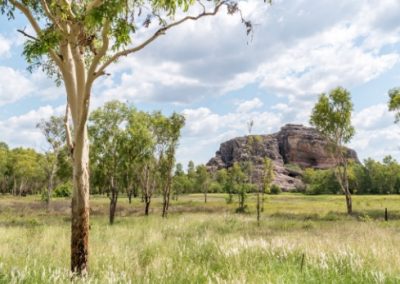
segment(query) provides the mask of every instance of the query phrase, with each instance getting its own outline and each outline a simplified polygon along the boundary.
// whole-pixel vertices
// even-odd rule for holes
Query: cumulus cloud
[[[247,134],[247,123],[252,120],[254,123],[252,133],[264,134],[277,131],[282,124],[281,116],[279,113],[275,113],[263,110],[254,110],[254,105],[258,107],[263,105],[257,97],[247,102],[257,102],[257,104],[245,104],[245,102],[239,105],[236,111],[225,114],[219,114],[205,107],[193,109],[186,109],[181,112],[186,117],[186,124],[183,130],[182,141],[177,153],[178,160],[187,163],[190,159],[194,159],[195,161],[205,163],[211,157],[218,148],[220,143],[238,136],[242,136]],[[244,104],[245,107],[239,108]],[[247,108],[246,112],[243,110]],[[252,107],[247,106],[252,105]]]
[[[359,87],[380,77],[399,63],[400,28],[398,21],[399,1],[329,0],[276,0],[272,6],[266,5],[261,0],[239,1],[245,17],[252,20],[255,28],[253,38],[247,36],[239,17],[221,13],[217,16],[190,23],[172,30],[142,51],[124,59],[106,70],[112,74],[96,83],[93,93],[93,106],[98,106],[109,100],[118,99],[135,103],[152,103],[156,108],[181,109],[187,120],[177,160],[190,158],[200,162],[206,162],[223,140],[246,134],[248,121],[255,120],[253,133],[268,133],[276,131],[285,123],[293,122],[306,124],[317,95],[339,85],[350,89]],[[365,108],[354,114],[353,120],[358,132],[352,143],[362,157],[372,156],[378,153],[398,153],[395,141],[399,141],[398,131],[383,102]],[[37,74],[31,75],[6,67],[0,67],[0,106],[21,100],[28,96],[40,96],[46,100],[61,96],[64,90],[53,88],[51,82]],[[36,137],[36,131],[26,118],[37,119],[38,109],[32,113],[3,120],[0,124],[1,138],[5,137],[16,145],[39,145],[33,140],[22,139],[28,137]],[[213,100],[220,99],[222,94],[227,105],[233,96],[237,103],[231,105],[232,111],[225,114]],[[10,49],[8,42],[0,37],[0,56],[6,56]],[[243,90],[251,85],[260,92],[250,94]],[[271,107],[264,96],[274,97]],[[49,109],[42,109],[43,113],[52,113]],[[142,39],[142,35],[135,39],[136,44]],[[34,132],[26,132],[31,125]]]
[[[237,112],[247,112],[251,111],[255,109],[261,108],[263,106],[263,102],[258,98],[254,98],[254,99],[238,103],[237,104]]]
[[[66,107],[62,106],[55,108],[47,105],[18,116],[13,116],[0,122],[0,126],[1,140],[9,144],[10,146],[15,147],[21,146],[26,147],[31,147],[35,148],[40,151],[47,150],[45,147],[46,143],[43,135],[40,131],[36,126],[42,119],[47,119],[53,115],[61,115]]]
[[[29,80],[27,76],[23,73],[10,67],[0,66],[0,106],[5,104],[14,102],[30,94],[34,91],[35,87],[32,81]]]
[[[12,42],[0,34],[0,58],[4,57],[8,57],[10,54],[10,53]]]

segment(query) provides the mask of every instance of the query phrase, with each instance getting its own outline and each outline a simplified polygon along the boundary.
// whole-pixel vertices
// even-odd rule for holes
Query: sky
[[[145,49],[120,61],[107,70],[110,75],[96,82],[92,95],[92,109],[116,99],[127,102],[144,111],[162,110],[166,115],[175,111],[184,114],[186,120],[177,154],[177,161],[186,164],[191,160],[198,164],[207,162],[217,151],[221,142],[247,133],[247,121],[254,120],[253,134],[266,134],[277,132],[285,123],[308,124],[310,113],[319,95],[341,85],[351,92],[354,105],[352,120],[357,132],[349,146],[356,150],[361,160],[370,157],[380,160],[388,154],[400,160],[400,126],[394,123],[394,115],[387,110],[388,90],[400,85],[400,0],[277,0],[270,6],[259,0],[239,1],[244,17],[251,20],[254,26],[254,33],[248,37],[238,15],[228,15],[224,9],[215,17],[202,19],[173,29]],[[31,30],[20,15],[15,21],[8,21],[4,16],[0,18],[0,139],[13,147],[31,147],[45,152],[48,148],[43,136],[35,126],[40,120],[55,115],[62,115],[65,108],[66,97],[62,86],[58,87],[39,70],[29,73],[22,52],[24,39],[17,29]],[[140,34],[132,40],[140,43]]]

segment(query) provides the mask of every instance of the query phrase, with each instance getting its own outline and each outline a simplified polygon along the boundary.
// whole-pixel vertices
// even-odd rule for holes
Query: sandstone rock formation
[[[316,129],[293,124],[286,124],[278,133],[267,135],[252,135],[253,139],[252,147],[249,147],[250,136],[240,137],[232,139],[221,144],[219,149],[216,154],[207,164],[208,168],[213,171],[223,168],[230,168],[235,162],[252,161],[254,166],[253,181],[259,182],[263,167],[263,161],[266,156],[273,160],[275,177],[274,182],[284,190],[289,191],[294,189],[304,187],[300,177],[301,173],[292,165],[296,165],[302,168],[326,169],[334,166],[334,161],[327,149],[327,142],[319,133]],[[352,149],[348,149],[348,157],[359,162],[356,152]]]

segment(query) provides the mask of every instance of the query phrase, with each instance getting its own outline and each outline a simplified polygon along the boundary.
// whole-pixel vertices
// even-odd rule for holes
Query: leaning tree
[[[79,275],[86,274],[88,267],[89,201],[89,149],[87,124],[92,88],[97,79],[107,74],[107,68],[121,58],[140,51],[172,28],[190,21],[195,21],[208,16],[215,16],[224,6],[229,14],[239,14],[249,34],[252,27],[250,22],[243,20],[237,2],[233,0],[218,0],[210,1],[192,0],[156,0],[146,1],[110,0],[0,0],[0,11],[10,19],[14,18],[17,10],[26,18],[33,30],[18,30],[27,38],[23,52],[29,65],[42,67],[48,74],[54,76],[57,82],[64,85],[67,97],[67,109],[66,116],[71,115],[73,130],[66,130],[67,140],[73,162],[73,183],[71,239],[71,270]],[[150,35],[142,41],[135,34],[148,27]]]

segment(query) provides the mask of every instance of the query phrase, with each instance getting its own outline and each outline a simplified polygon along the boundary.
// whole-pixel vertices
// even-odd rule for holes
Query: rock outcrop
[[[254,166],[253,177],[253,181],[259,182],[263,167],[263,159],[267,157],[273,160],[275,177],[274,182],[284,190],[289,191],[304,186],[301,180],[301,172],[295,168],[303,168],[326,169],[334,166],[334,161],[326,148],[328,144],[326,140],[316,129],[293,124],[287,124],[277,133],[266,135],[254,135],[235,138],[221,144],[219,149],[216,154],[207,164],[208,167],[212,172],[222,168],[230,168],[235,162],[252,161]],[[356,152],[351,149],[347,149],[349,158],[359,162]],[[251,138],[252,143],[249,142]]]

